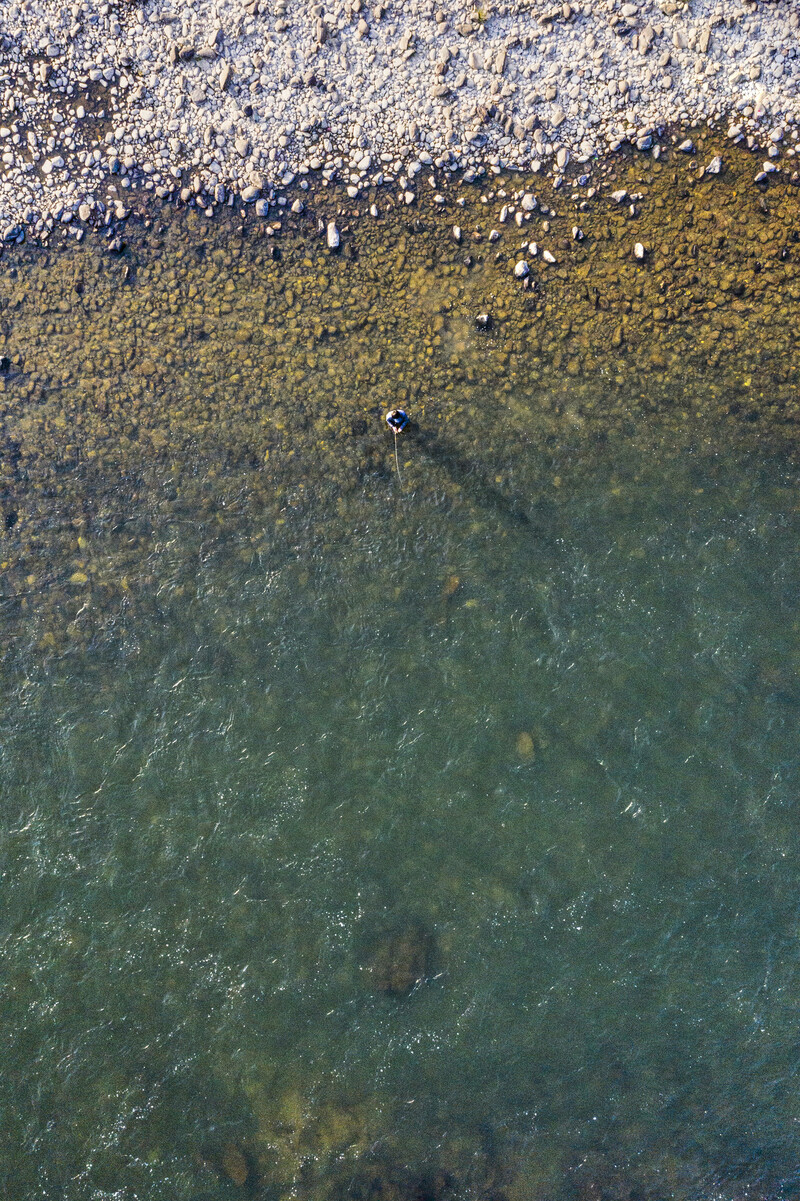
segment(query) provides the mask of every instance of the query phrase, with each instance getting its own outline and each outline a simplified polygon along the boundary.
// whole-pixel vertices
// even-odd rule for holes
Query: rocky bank
[[[440,187],[443,174],[458,168],[476,174],[518,169],[560,177],[569,161],[587,164],[604,149],[629,141],[657,156],[664,128],[674,122],[707,122],[731,136],[767,146],[769,168],[792,171],[800,100],[799,14],[794,3],[742,0],[582,0],[518,0],[480,5],[449,0],[334,0],[329,4],[295,0],[196,0],[189,6],[166,0],[77,0],[70,7],[54,0],[23,0],[0,11],[0,232],[8,242],[22,239],[26,226],[41,235],[55,224],[122,216],[128,188],[139,187],[207,209],[239,200],[255,204],[260,214],[303,200],[284,193],[293,184],[307,190],[310,177],[345,183],[352,198],[382,183],[397,190],[402,203],[414,204],[420,187]]]

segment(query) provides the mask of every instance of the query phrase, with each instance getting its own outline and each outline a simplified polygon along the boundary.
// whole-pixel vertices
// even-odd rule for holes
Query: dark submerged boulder
[[[374,991],[387,996],[402,997],[408,996],[417,986],[431,978],[434,972],[435,937],[419,920],[412,920],[383,930],[370,939],[364,956],[363,969]]]

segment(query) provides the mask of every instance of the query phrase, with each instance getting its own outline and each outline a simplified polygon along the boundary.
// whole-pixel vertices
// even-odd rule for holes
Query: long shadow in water
[[[458,451],[439,437],[422,429],[415,422],[409,422],[401,436],[418,447],[420,451],[442,468],[456,484],[464,487],[468,495],[481,507],[493,510],[510,525],[519,529],[526,529],[551,550],[558,550],[555,524],[556,516],[552,506],[541,498],[534,504],[538,514],[534,517],[518,498],[506,494],[489,478],[491,473],[476,460],[463,457]],[[552,528],[544,529],[546,523]]]

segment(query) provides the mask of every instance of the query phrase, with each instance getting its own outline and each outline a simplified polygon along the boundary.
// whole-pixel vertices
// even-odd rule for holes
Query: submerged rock
[[[258,1184],[258,1175],[254,1156],[234,1142],[228,1142],[220,1146],[206,1146],[201,1153],[200,1160],[205,1167],[217,1173],[220,1177],[229,1181],[238,1188],[251,1190]]]
[[[247,1158],[240,1148],[233,1144],[226,1144],[222,1151],[219,1166],[222,1173],[234,1184],[239,1187],[243,1187],[247,1182],[250,1172]]]
[[[516,751],[520,758],[525,760],[533,758],[535,753],[535,747],[534,740],[531,734],[527,731],[523,731],[517,736],[516,743]]]
[[[457,1195],[457,1182],[448,1172],[440,1171],[417,1173],[404,1166],[392,1163],[385,1164],[377,1163],[362,1168],[355,1174],[349,1172],[346,1179],[333,1189],[332,1196],[335,1201],[405,1201],[449,1201]]]
[[[413,921],[381,933],[372,943],[366,959],[365,968],[372,988],[377,992],[392,996],[405,996],[432,975],[435,946],[434,936],[419,922]]]

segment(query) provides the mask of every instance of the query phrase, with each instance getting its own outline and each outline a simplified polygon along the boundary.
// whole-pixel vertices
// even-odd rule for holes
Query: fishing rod
[[[388,411],[385,418],[387,423],[394,434],[394,448],[396,468],[401,492],[403,488],[402,478],[399,465],[398,448],[397,440],[398,436],[405,428],[408,423],[408,416],[404,410],[396,408]]]

